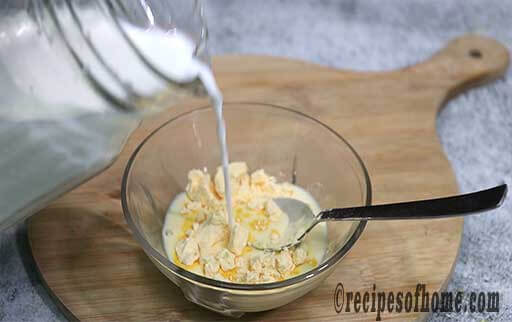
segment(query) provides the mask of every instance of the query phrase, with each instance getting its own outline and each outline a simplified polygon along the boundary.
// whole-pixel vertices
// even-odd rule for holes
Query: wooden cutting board
[[[337,131],[348,140],[361,155],[369,171],[372,183],[374,204],[455,195],[458,190],[453,172],[443,152],[436,133],[436,115],[446,100],[473,85],[486,82],[502,75],[508,66],[508,51],[493,39],[470,35],[455,40],[428,61],[411,67],[389,72],[356,72],[335,70],[308,63],[280,58],[256,56],[231,56],[215,57],[213,66],[226,100],[269,103],[290,107],[316,117]],[[68,317],[83,320],[189,320],[221,320],[225,318],[186,301],[180,291],[156,269],[131,236],[122,214],[120,199],[121,175],[128,158],[138,143],[154,129],[173,116],[195,107],[205,105],[205,100],[191,100],[143,124],[132,136],[117,161],[105,172],[64,196],[30,219],[29,237],[34,257],[43,279]],[[372,291],[375,283],[377,291],[415,291],[416,283],[424,283],[430,293],[443,289],[451,275],[458,252],[463,225],[463,219],[429,221],[370,222],[358,243],[322,286],[300,299],[281,308],[266,312],[247,314],[242,319],[279,321],[360,319],[375,320],[377,313],[336,313],[333,300],[336,284],[342,283],[346,291]],[[401,319],[425,318],[426,314],[412,313],[383,313],[381,317]]]

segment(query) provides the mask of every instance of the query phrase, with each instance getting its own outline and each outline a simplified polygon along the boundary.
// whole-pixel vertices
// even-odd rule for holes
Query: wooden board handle
[[[437,53],[430,59],[422,63],[407,68],[403,70],[421,76],[414,78],[420,80],[423,84],[427,83],[431,86],[438,87],[443,87],[446,91],[444,99],[447,99],[470,87],[501,77],[505,72],[509,64],[509,54],[507,48],[494,39],[472,34],[453,39],[446,47]]]

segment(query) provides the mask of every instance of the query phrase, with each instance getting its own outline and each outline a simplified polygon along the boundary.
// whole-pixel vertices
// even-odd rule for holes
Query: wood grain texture
[[[453,172],[441,148],[436,132],[435,120],[439,109],[448,98],[469,87],[501,76],[508,65],[508,51],[495,40],[469,35],[455,40],[428,61],[414,66],[390,72],[370,73],[335,70],[307,63],[280,58],[255,56],[227,56],[214,58],[214,68],[226,101],[271,103],[294,108],[317,118],[343,135],[360,154],[368,169],[372,183],[374,204],[446,196],[458,192]],[[120,202],[121,175],[128,158],[138,143],[155,128],[170,118],[192,108],[205,105],[206,100],[188,101],[146,122],[132,135],[118,160],[105,172],[64,196],[30,219],[29,236],[35,260],[45,282],[64,307],[68,315],[82,320],[186,320],[225,320],[223,316],[209,312],[185,300],[180,291],[157,270],[132,238],[123,218]],[[374,283],[378,291],[414,291],[417,283],[425,283],[429,292],[442,290],[451,274],[460,244],[463,219],[433,221],[370,222],[361,239],[328,279],[317,289],[300,299],[279,309],[243,316],[245,320],[301,321],[321,321],[345,319],[375,320],[376,313],[336,313],[333,306],[334,291],[338,282],[343,283],[345,291],[371,291]],[[383,313],[382,318],[409,320],[427,316],[413,313]]]

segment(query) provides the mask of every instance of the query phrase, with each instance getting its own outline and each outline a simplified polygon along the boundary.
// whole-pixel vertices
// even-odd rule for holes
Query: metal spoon
[[[489,210],[499,207],[502,203],[508,190],[506,183],[493,188],[472,193],[449,197],[417,201],[347,208],[340,208],[324,210],[315,215],[309,206],[301,201],[289,198],[278,198],[274,200],[281,210],[289,216],[289,225],[281,240],[275,244],[252,244],[254,248],[267,251],[278,251],[298,245],[311,230],[320,222],[334,220],[339,221],[384,220],[429,219],[446,218],[467,215]]]

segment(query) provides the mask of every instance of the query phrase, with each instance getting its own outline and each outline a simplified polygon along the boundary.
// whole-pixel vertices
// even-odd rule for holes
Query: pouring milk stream
[[[83,78],[83,72],[65,62],[64,56],[69,54],[66,47],[56,41],[41,40],[39,26],[25,17],[8,20],[0,29],[4,31],[0,40],[0,95],[2,99],[0,111],[0,145],[6,152],[0,160],[0,168],[4,169],[0,182],[0,206],[4,210],[0,217],[0,229],[6,228],[43,207],[51,201],[101,170],[114,160],[131,131],[135,129],[140,121],[141,113],[131,113],[114,109]],[[155,27],[143,28],[121,21],[122,28],[138,51],[161,73],[169,80],[178,84],[188,84],[199,78],[210,97],[217,119],[217,127],[225,179],[227,208],[230,226],[234,222],[231,213],[231,198],[225,128],[222,110],[222,96],[209,66],[196,57],[196,43],[185,34],[176,29],[168,31]],[[120,35],[114,24],[103,15],[92,11],[83,13],[89,29],[90,40],[99,49],[104,62],[128,83],[128,87],[144,97],[156,95],[168,89],[169,83],[157,77],[138,61],[133,49]],[[120,96],[118,86],[106,72],[92,63],[87,68],[113,94]],[[70,28],[66,28],[73,46],[76,38],[70,33],[74,24],[70,22]],[[23,88],[25,79],[32,81],[28,93]],[[165,102],[161,105],[170,106],[173,102]],[[86,52],[77,45],[80,54]],[[3,66],[2,61],[10,62]],[[16,29],[9,33],[11,27]]]
[[[147,53],[147,57],[160,67],[169,76],[176,81],[189,81],[195,78],[199,78],[210,97],[216,116],[218,141],[221,149],[221,161],[224,175],[225,197],[229,227],[233,227],[234,221],[232,210],[232,202],[231,189],[229,177],[229,159],[226,138],[226,129],[223,117],[223,97],[217,85],[212,71],[209,66],[194,57],[194,53],[195,45],[188,37],[176,30],[172,35],[164,33],[157,30],[150,33],[146,33],[137,28],[125,25],[125,29],[134,41],[143,52]],[[167,58],[173,55],[172,64],[165,64]]]

